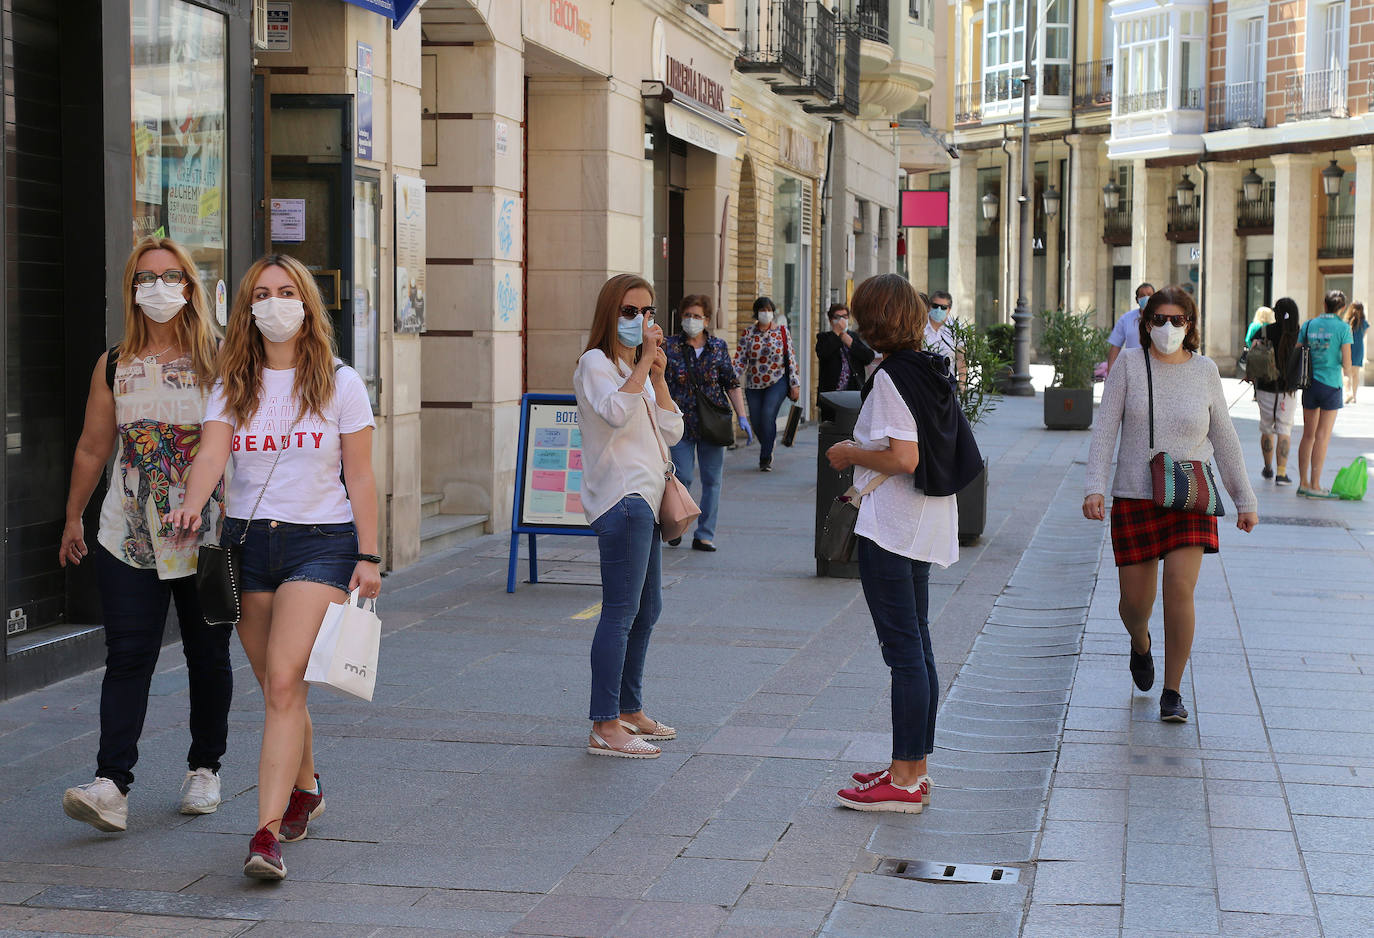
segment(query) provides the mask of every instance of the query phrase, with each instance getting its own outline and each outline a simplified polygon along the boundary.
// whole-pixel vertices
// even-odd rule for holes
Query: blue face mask
[[[933,306],[929,310],[929,318],[934,322],[938,324],[944,323],[949,314],[949,310]]]
[[[1138,308],[1143,311],[1145,308],[1149,300],[1149,296],[1147,296],[1138,298]]]
[[[631,320],[627,320],[622,317],[618,318],[617,333],[620,342],[627,347],[637,347],[641,345],[643,340],[643,329],[644,317],[642,313]]]

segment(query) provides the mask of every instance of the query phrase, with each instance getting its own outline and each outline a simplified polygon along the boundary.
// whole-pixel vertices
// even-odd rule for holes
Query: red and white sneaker
[[[265,880],[283,880],[287,874],[278,840],[268,827],[263,827],[255,834],[250,843],[250,850],[243,867],[244,875],[250,878]]]
[[[851,778],[861,785],[880,778],[886,780],[889,775],[889,770],[884,769],[876,772],[858,772],[852,773]],[[930,775],[923,775],[919,779],[923,804],[927,806],[931,804],[932,782]]]
[[[864,811],[878,811],[919,814],[923,809],[922,788],[919,783],[911,790],[892,784],[890,775],[884,773],[870,781],[838,792],[837,797],[842,806]]]
[[[287,843],[299,841],[307,835],[308,823],[321,815],[325,807],[322,785],[318,774],[315,774],[316,792],[312,793],[293,788],[288,805],[280,825],[280,840]]]

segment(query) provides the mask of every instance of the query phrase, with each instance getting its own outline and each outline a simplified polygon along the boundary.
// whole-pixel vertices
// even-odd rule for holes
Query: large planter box
[[[1089,429],[1092,423],[1093,409],[1093,392],[1092,388],[1084,389],[1047,388],[1044,393],[1044,423],[1048,429]]]
[[[958,536],[961,546],[975,542],[986,529],[988,482],[988,462],[984,460],[983,471],[967,486],[956,494],[958,513]]]

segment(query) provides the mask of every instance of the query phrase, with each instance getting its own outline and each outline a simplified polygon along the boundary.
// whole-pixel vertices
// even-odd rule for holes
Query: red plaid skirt
[[[1161,508],[1148,499],[1114,498],[1111,507],[1111,534],[1116,565],[1120,567],[1162,558],[1171,551],[1184,547],[1201,546],[1205,553],[1216,553],[1220,549],[1216,517],[1190,512],[1174,511]]]

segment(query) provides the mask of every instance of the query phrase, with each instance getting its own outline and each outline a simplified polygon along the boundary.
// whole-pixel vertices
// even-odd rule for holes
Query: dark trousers
[[[866,538],[858,537],[857,552],[862,586],[885,662],[891,670],[891,705],[893,732],[893,760],[918,761],[933,752],[939,686],[928,626],[929,562],[914,560],[887,551]]]
[[[161,581],[154,570],[142,570],[129,566],[98,545],[93,550],[104,618],[104,630],[107,652],[100,707],[101,727],[97,775],[111,779],[126,794],[134,779],[132,771],[138,757],[137,745],[144,725],[152,676],[156,667],[170,602],[175,601],[188,671],[191,743],[187,757],[188,769],[206,767],[218,772],[226,746],[233,679],[229,653],[230,629],[204,623],[193,576]]]

